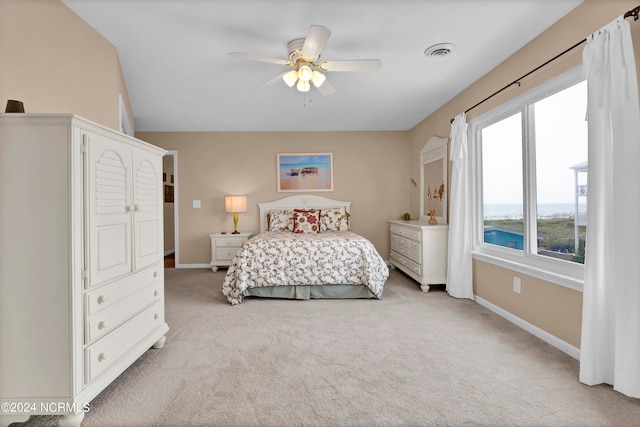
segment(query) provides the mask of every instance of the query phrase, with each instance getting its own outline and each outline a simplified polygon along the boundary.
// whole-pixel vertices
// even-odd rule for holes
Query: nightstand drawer
[[[238,247],[221,248],[217,248],[215,254],[216,260],[221,261],[223,260],[228,261],[232,261],[236,254],[239,249],[239,245]]]
[[[212,271],[216,272],[219,267],[227,267],[231,265],[236,254],[244,242],[251,237],[252,233],[246,232],[240,232],[239,234],[215,233],[210,235],[211,243],[211,256],[212,258],[210,263]]]
[[[219,247],[234,247],[239,248],[242,244],[246,239],[246,237],[226,237],[224,238],[220,238],[216,239],[216,246]]]

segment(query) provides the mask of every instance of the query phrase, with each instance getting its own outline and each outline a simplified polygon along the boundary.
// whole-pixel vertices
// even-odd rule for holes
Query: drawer
[[[216,247],[220,248],[225,247],[234,247],[239,248],[243,243],[246,239],[245,237],[224,237],[226,238],[221,238],[215,239],[216,245]]]
[[[99,312],[88,319],[85,337],[85,343],[89,343],[112,331],[131,317],[154,302],[160,300],[163,294],[163,281],[157,281],[157,282],[121,300],[117,303],[112,305],[108,308]]]
[[[401,225],[391,224],[390,229],[391,233],[399,236],[404,237],[420,242],[422,233],[418,230],[407,227],[399,226]]]
[[[101,287],[86,293],[85,299],[86,309],[86,315],[91,316],[111,306],[119,301],[159,280],[164,276],[163,265],[159,265],[133,274],[112,284]]]
[[[164,322],[164,314],[163,301],[159,301],[85,350],[85,384],[94,380],[103,372],[115,363],[123,356],[134,346],[141,341],[155,329],[161,326]]]
[[[217,248],[216,251],[216,261],[232,261],[234,258],[236,254],[239,249],[239,247],[228,247],[226,248]]]
[[[422,259],[421,254],[421,246],[418,242],[400,237],[396,236],[392,236],[391,241],[391,249],[404,256],[420,264]]]
[[[422,275],[421,269],[421,265],[415,262],[414,262],[400,254],[392,250],[391,255],[392,260],[411,271],[418,275]]]

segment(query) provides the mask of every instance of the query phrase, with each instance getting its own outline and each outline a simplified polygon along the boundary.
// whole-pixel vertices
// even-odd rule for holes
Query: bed
[[[387,266],[370,241],[350,230],[350,202],[339,201],[316,195],[297,195],[266,203],[260,203],[260,233],[245,242],[238,251],[227,272],[223,285],[223,293],[229,303],[235,305],[242,303],[245,296],[296,299],[341,298],[381,298],[384,285],[389,274]]]

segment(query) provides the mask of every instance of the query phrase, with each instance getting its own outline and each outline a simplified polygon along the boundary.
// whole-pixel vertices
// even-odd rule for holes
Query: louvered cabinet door
[[[87,213],[89,247],[88,260],[89,284],[93,287],[133,271],[132,258],[131,218],[132,214],[131,190],[132,186],[132,152],[129,146],[95,134],[85,133],[83,137],[85,146],[87,166],[86,193],[88,198]]]
[[[162,238],[163,228],[161,212],[162,208],[162,190],[161,186],[162,162],[161,157],[149,153],[143,150],[134,150],[133,155],[133,216],[134,238],[133,246],[134,254],[134,269],[138,270],[156,263],[163,258],[163,245]]]

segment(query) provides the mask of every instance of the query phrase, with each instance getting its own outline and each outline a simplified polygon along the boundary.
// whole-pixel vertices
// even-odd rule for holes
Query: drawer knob
[[[98,328],[99,330],[106,329],[107,327],[106,322],[104,321],[100,321],[98,324]]]
[[[154,315],[154,320],[158,320],[159,319],[159,315],[160,314],[156,313]]]
[[[154,293],[154,297],[157,297],[159,294],[158,290],[155,290]]]
[[[154,271],[153,276],[155,278],[159,277],[158,276],[158,272],[156,271]]]
[[[98,297],[97,302],[98,304],[102,304],[106,303],[106,298],[102,295]]]
[[[98,361],[103,361],[107,359],[106,353],[102,352],[104,353],[100,353],[98,357]]]

